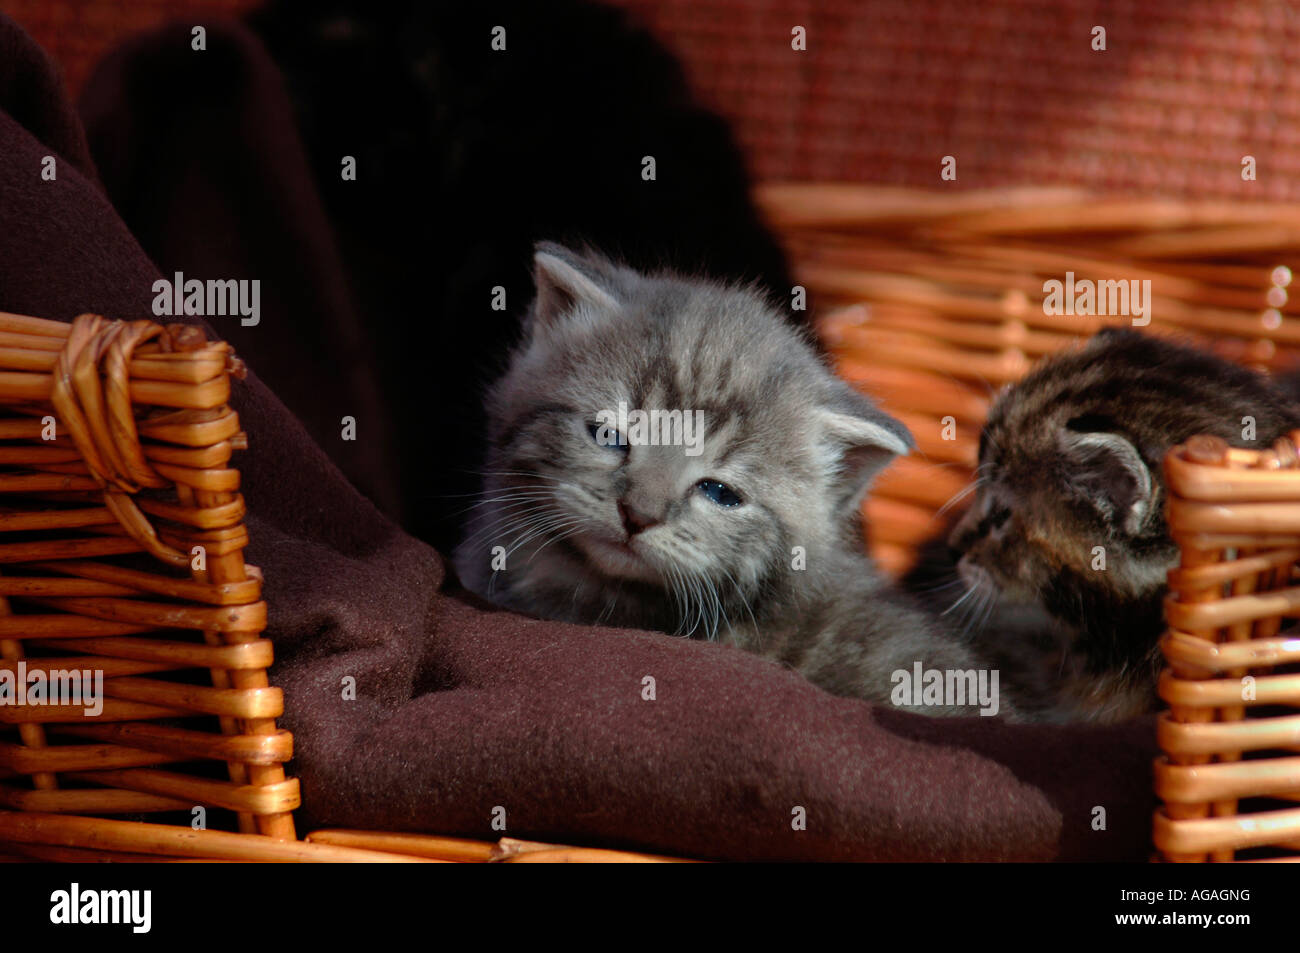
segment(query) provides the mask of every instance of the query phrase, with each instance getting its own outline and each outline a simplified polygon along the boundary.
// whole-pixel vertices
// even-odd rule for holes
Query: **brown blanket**
[[[399,531],[350,485],[279,399],[252,372],[233,397],[251,444],[240,460],[253,540],[248,558],[264,570],[278,660],[273,679],[284,688],[305,802],[299,826],[336,825],[501,836],[491,825],[494,808],[504,807],[509,835],[638,848],[690,856],[737,859],[1020,860],[1144,860],[1148,850],[1154,745],[1151,721],[1113,728],[1009,726],[989,719],[934,721],[829,696],[787,670],[734,650],[654,634],[544,623],[493,610],[455,591],[439,553]],[[67,320],[86,309],[123,318],[149,316],[157,272],[111,206],[96,177],[79,124],[42,54],[12,22],[0,16],[0,309]],[[238,172],[245,188],[280,197],[266,211],[291,235],[297,226],[283,217],[319,215],[272,69],[246,35],[209,30],[209,48],[243,66],[241,94],[226,102],[251,129],[273,129],[276,148]],[[367,387],[338,356],[353,345],[342,322],[322,314],[320,343],[278,339],[266,316],[265,337],[243,334],[254,372],[260,340],[336,362],[341,387],[353,387],[363,407]],[[293,247],[307,290],[328,287],[339,266],[327,242]],[[213,254],[245,277],[259,274],[247,261],[266,236],[248,235],[246,244]],[[216,191],[208,207],[161,208],[159,214],[221,216]],[[239,339],[237,318],[214,320],[213,334]],[[57,181],[40,178],[45,155],[58,158]],[[342,700],[343,677],[356,678],[358,700]],[[642,700],[642,677],[656,678],[656,700]],[[806,809],[807,830],[792,830],[792,811]],[[1094,829],[1097,807],[1105,809],[1105,830]]]

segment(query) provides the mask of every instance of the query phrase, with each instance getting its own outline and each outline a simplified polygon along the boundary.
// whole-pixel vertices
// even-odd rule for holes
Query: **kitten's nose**
[[[661,520],[641,513],[621,500],[618,504],[618,510],[625,530],[630,538],[645,529],[658,524]]]

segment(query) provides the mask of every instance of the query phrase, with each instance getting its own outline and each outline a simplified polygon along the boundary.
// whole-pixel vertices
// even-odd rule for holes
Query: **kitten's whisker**
[[[720,627],[724,623],[728,624],[729,632],[729,623],[714,581],[706,576],[701,577],[707,588],[713,607],[712,617],[713,625],[709,638],[711,642],[716,640]]]
[[[970,586],[964,594],[945,611],[941,615],[947,615],[957,609],[964,602],[971,597],[972,594],[977,591],[978,585]]]
[[[465,512],[469,510],[488,505],[526,500],[554,498],[554,491],[550,488],[537,488],[530,490],[513,492],[481,500],[460,512]]]
[[[696,615],[690,631],[691,635],[699,628],[705,625],[705,615],[704,594],[695,575],[691,574],[686,577],[690,585],[693,592],[693,599],[696,611]]]
[[[482,527],[466,539],[465,545],[473,545],[477,547],[481,541],[484,548],[490,549],[493,541],[500,537],[508,537],[524,524],[531,517],[531,513],[525,513],[498,517],[490,523]]]
[[[515,514],[507,518],[502,526],[500,522],[490,527],[491,531],[497,538],[497,545],[502,545],[508,550],[523,535],[549,520],[558,518],[554,513],[544,510],[540,511],[530,510],[520,514]]]
[[[479,497],[488,491],[489,481],[484,480],[484,487],[473,491],[473,493],[441,493],[433,494],[433,499],[466,499],[470,497]],[[558,484],[564,484],[568,482],[556,477],[545,476],[545,473],[503,473],[499,476],[516,476],[529,478],[529,480],[549,480]],[[516,489],[523,488],[529,484],[504,484],[498,489]]]
[[[529,557],[528,562],[530,562],[544,549],[553,543],[569,537],[583,531],[586,525],[589,521],[585,518],[580,518],[569,528],[548,540],[535,550]]]
[[[991,587],[990,595],[986,601],[985,609],[975,633],[982,633],[990,620],[996,608],[999,598],[996,588]]]
[[[601,625],[612,616],[622,587],[620,586],[612,595],[607,603],[605,608],[596,619],[594,625]]]
[[[982,587],[977,585],[976,589],[977,593],[976,598],[966,605],[961,614],[961,623],[959,631],[959,638],[964,640],[970,637],[972,630],[972,624],[977,615],[984,596],[984,591]]]
[[[538,520],[531,528],[527,528],[513,541],[506,553],[507,557],[511,555],[528,542],[563,525],[569,525],[566,521],[573,518],[562,515],[550,514],[544,518]]]
[[[918,595],[932,595],[945,590],[958,586],[965,585],[964,581],[959,577],[954,576],[946,581],[927,586],[918,586],[908,587],[908,591]]]
[[[925,458],[923,463],[919,457],[916,469],[922,470],[941,469],[948,469],[958,467],[964,468],[965,465],[953,460],[935,461]]]
[[[982,614],[974,631],[979,634],[984,632],[998,605],[1001,597],[1000,591],[996,584],[990,583]]]
[[[712,583],[706,576],[700,573],[699,580],[702,591],[707,600],[708,617],[706,621],[706,639],[714,642],[719,623],[719,607]]]
[[[571,519],[567,520],[552,520],[545,524],[538,527],[508,552],[512,552],[539,538],[544,540],[541,544],[532,550],[526,562],[530,562],[538,553],[557,538],[556,534],[563,533],[567,535],[583,530],[582,519]]]
[[[683,570],[681,576],[683,587],[687,600],[687,611],[684,621],[684,635],[689,638],[693,635],[698,625],[698,610],[696,602],[696,593],[692,581]]]
[[[479,475],[483,477],[518,477],[530,479],[547,480],[553,483],[567,483],[571,482],[559,477],[535,471],[513,470],[492,470],[490,471],[482,471]]]
[[[518,533],[506,548],[505,555],[506,560],[524,543],[519,541],[521,536],[532,538],[539,532],[549,532],[557,523],[567,519],[564,515],[544,511],[537,513],[530,512],[512,520],[507,528],[498,532],[503,536],[508,536],[518,530]],[[489,597],[494,591],[498,572],[494,571],[489,578],[488,589]]]
[[[459,516],[484,506],[506,503],[524,502],[549,499],[554,497],[553,491],[548,488],[544,489],[540,489],[527,493],[519,493],[500,496],[486,499],[454,512],[452,516]]]
[[[977,630],[974,624],[976,620],[981,614],[988,591],[982,581],[976,585],[978,595],[967,607],[963,614],[963,621],[960,634],[963,639],[969,637]]]
[[[755,636],[759,631],[759,627],[756,618],[748,601],[743,591],[732,575],[725,568],[720,567],[722,571],[734,588],[750,618],[755,630]]]
[[[475,544],[482,538],[492,535],[509,536],[532,519],[536,518],[546,511],[546,507],[528,505],[524,506],[514,505],[503,508],[502,512],[497,514],[482,527],[467,537],[464,545]]]
[[[676,604],[677,615],[679,620],[674,635],[683,635],[686,624],[689,607],[689,602],[681,572],[675,567],[669,566],[672,579],[673,596]]]
[[[538,493],[535,497],[531,494],[514,497],[504,497],[484,502],[497,503],[500,507],[499,514],[494,514],[490,510],[489,515],[505,514],[514,510],[519,510],[521,504],[542,508],[542,504],[555,500],[555,494],[548,490],[543,493]]]
[[[675,588],[668,570],[661,567],[656,567],[658,573],[668,593],[673,599],[673,608],[672,613],[674,616],[678,615],[677,610],[677,601]]]
[[[971,483],[956,493],[936,511],[935,516],[938,517],[943,515],[950,509],[971,493],[977,489],[977,483]]]
[[[678,623],[673,635],[681,635],[685,624],[686,605],[685,596],[681,589],[678,571],[673,566],[668,567]]]

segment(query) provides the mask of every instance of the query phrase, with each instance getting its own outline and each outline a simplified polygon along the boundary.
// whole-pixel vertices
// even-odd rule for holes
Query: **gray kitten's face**
[[[669,277],[647,277],[598,259],[547,245],[538,255],[538,295],[525,340],[490,396],[491,442],[485,496],[487,503],[457,561],[487,561],[493,546],[505,547],[505,568],[494,571],[493,585],[524,593],[565,589],[617,588],[634,622],[663,628],[665,614],[685,629],[711,631],[749,610],[790,571],[793,547],[802,546],[811,560],[837,544],[872,473],[910,441],[905,430],[828,372],[808,346],[764,301],[747,291]],[[668,427],[637,426],[637,412],[670,416]]]
[[[762,420],[743,418],[707,388],[674,390],[670,384],[645,379],[645,369],[599,361],[570,373],[567,383],[599,398],[554,404],[539,393],[529,402],[535,415],[508,446],[507,470],[534,473],[545,488],[536,508],[545,507],[572,534],[567,537],[595,571],[609,577],[655,582],[678,572],[685,579],[705,577],[720,582],[730,576],[738,586],[750,591],[759,583],[800,515],[816,518],[794,490],[797,483],[814,486],[815,477],[797,446],[773,447],[777,441],[762,439]],[[622,405],[630,410],[679,411],[691,425],[680,430],[683,445],[647,445],[636,427],[618,430],[617,410]]]

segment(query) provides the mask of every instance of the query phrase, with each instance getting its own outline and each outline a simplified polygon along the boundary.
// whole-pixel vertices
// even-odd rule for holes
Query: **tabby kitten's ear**
[[[619,307],[616,288],[616,266],[593,253],[583,254],[551,242],[541,242],[535,247],[534,270],[536,297],[531,317],[535,327],[545,330],[554,326],[559,320],[585,305],[604,311],[615,310]]]
[[[1154,483],[1149,469],[1135,446],[1121,435],[1107,432],[1075,432],[1068,430],[1061,435],[1067,487],[1078,497],[1091,504],[1109,524],[1132,536],[1140,532],[1153,506]]]
[[[877,473],[897,456],[910,452],[914,445],[911,434],[903,424],[876,408],[871,401],[846,386],[843,392],[837,394],[831,405],[820,410],[822,440],[832,462],[832,486],[837,498],[837,505],[855,507]]]

